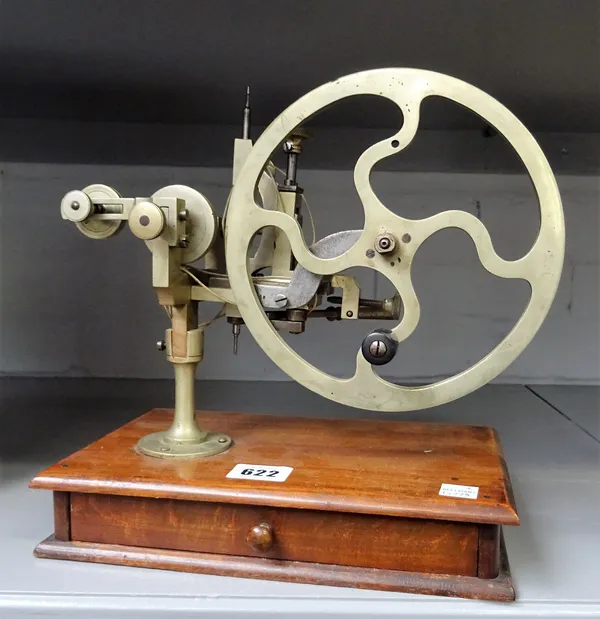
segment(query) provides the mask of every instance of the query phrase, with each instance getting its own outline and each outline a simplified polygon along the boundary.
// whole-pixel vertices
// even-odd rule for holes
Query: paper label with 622
[[[249,479],[276,482],[284,482],[289,476],[293,470],[293,467],[252,464],[237,464],[225,477],[232,479]]]

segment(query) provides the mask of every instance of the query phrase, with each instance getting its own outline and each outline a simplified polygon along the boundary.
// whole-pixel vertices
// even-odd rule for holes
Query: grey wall
[[[0,161],[128,165],[157,165],[207,167],[227,167],[231,166],[233,138],[240,137],[241,125],[181,124],[114,122],[87,122],[66,120],[12,119],[0,117]],[[420,128],[410,147],[397,156],[386,158],[377,165],[379,170],[428,172],[433,171],[462,172],[523,173],[523,166],[501,136],[486,137],[481,130],[429,130]],[[359,154],[373,143],[390,135],[398,125],[393,123],[377,128],[326,126],[313,127],[314,140],[308,142],[302,156],[302,167],[329,170],[352,169]],[[600,133],[571,133],[564,131],[533,132],[556,174],[600,174]],[[371,119],[382,110],[372,102],[365,112]],[[253,126],[252,134],[255,139],[265,127]],[[459,107],[446,102],[442,109]]]
[[[94,182],[109,183],[125,195],[148,195],[165,184],[186,183],[203,191],[220,212],[229,190],[230,169],[214,168],[7,163],[0,165],[0,373],[15,375],[142,377],[168,377],[171,371],[162,354],[155,352],[154,344],[167,326],[167,318],[155,302],[150,283],[150,255],[143,243],[126,231],[109,241],[90,241],[59,217],[59,202],[64,192]],[[527,289],[523,282],[496,279],[479,266],[472,242],[460,231],[447,230],[431,238],[417,256],[414,277],[423,312],[422,321],[415,334],[405,343],[387,373],[406,380],[423,380],[455,373],[479,359],[508,332],[527,302]],[[559,175],[568,233],[566,262],[562,282],[550,316],[527,351],[499,379],[503,381],[594,383],[600,382],[598,218],[600,187],[599,176]],[[449,208],[461,208],[481,215],[501,256],[514,259],[523,254],[535,239],[537,219],[533,190],[525,176],[447,172],[375,172],[372,183],[385,204],[407,216],[424,217]],[[316,219],[317,236],[361,225],[361,208],[353,189],[351,171],[302,170],[301,179]],[[199,372],[200,378],[274,380],[286,378],[261,351],[244,329],[237,358],[232,355],[229,328],[223,321],[210,328],[206,340],[206,356]],[[352,373],[354,356],[362,338],[374,326],[363,322],[335,324],[315,320],[304,335],[289,340],[302,354],[326,371],[340,375]],[[388,284],[373,272],[359,272],[365,296],[385,294]]]

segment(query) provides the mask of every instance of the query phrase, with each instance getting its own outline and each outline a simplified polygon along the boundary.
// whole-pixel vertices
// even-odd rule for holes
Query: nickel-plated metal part
[[[287,298],[285,294],[282,293],[278,293],[274,298],[274,303],[276,307],[281,308],[285,307],[287,304],[288,299]]]
[[[401,297],[397,292],[396,294],[383,300],[381,307],[381,310],[388,315],[393,319],[397,320],[401,318],[403,306]]]
[[[297,180],[298,160],[298,156],[301,154],[303,141],[308,137],[308,133],[303,128],[299,128],[291,133],[283,143],[283,149],[287,156],[286,165],[286,174],[283,186],[283,189],[287,191],[294,191],[298,190]]]
[[[229,286],[229,281],[227,276],[199,271],[190,266],[190,269],[207,288],[199,286],[191,286],[191,299],[198,301],[226,302],[232,304],[237,303]],[[271,276],[254,276],[253,281],[257,296],[265,311],[288,310],[285,296],[289,286],[290,278]],[[331,285],[329,281],[322,281],[318,287],[315,296],[327,294],[331,291]],[[338,276],[342,278],[347,276]]]
[[[322,280],[323,276],[308,270],[298,263],[294,271],[285,295],[287,299],[285,306],[290,308],[299,307],[310,302],[316,293]],[[363,230],[347,230],[328,235],[311,246],[310,250],[314,256],[323,259],[332,259],[340,256],[349,250],[361,236]]]
[[[158,351],[162,351],[166,350],[166,344],[165,340],[158,340],[156,343],[156,347]]]
[[[299,334],[304,333],[309,312],[305,309],[291,309],[284,312],[269,311],[267,314],[274,328],[279,331],[284,331],[291,334]]]
[[[402,307],[401,297],[397,294],[392,297],[380,300],[360,298],[358,302],[358,319],[374,319],[397,320],[401,317]],[[344,311],[343,297],[332,295],[327,298],[328,302],[335,304],[342,305],[340,309],[340,318]]]
[[[293,321],[280,319],[274,318],[276,319],[271,319],[271,323],[275,329],[279,331],[283,331],[287,332],[291,334],[302,334],[305,330],[305,321]]]
[[[304,309],[292,309],[286,311],[286,319],[290,321],[302,322],[306,320],[308,315],[308,310]]]
[[[310,317],[311,319],[316,318],[325,318],[330,321],[334,321],[341,320],[341,307],[336,307],[331,306],[324,309],[316,309],[311,312]]]
[[[563,263],[565,233],[561,201],[556,182],[545,156],[532,136],[510,111],[484,92],[460,80],[434,72],[411,69],[379,69],[349,75],[319,87],[294,103],[270,124],[249,152],[230,196],[227,221],[226,256],[230,285],[245,323],[257,342],[274,362],[296,381],[327,398],[354,407],[393,412],[423,409],[454,400],[479,388],[503,371],[526,347],[543,322],[555,295]],[[450,227],[462,229],[472,238],[483,266],[498,277],[524,279],[531,285],[532,297],[523,314],[509,334],[484,358],[457,375],[430,385],[416,387],[397,385],[376,374],[361,352],[357,350],[356,371],[351,378],[340,379],[322,371],[298,355],[273,329],[256,297],[247,268],[248,247],[255,232],[273,225],[286,236],[297,261],[307,271],[320,277],[336,275],[351,267],[366,267],[379,271],[396,287],[403,304],[402,318],[391,331],[398,342],[404,341],[416,330],[420,317],[420,307],[411,277],[413,259],[423,243],[437,231]],[[371,171],[378,162],[401,151],[411,143],[419,127],[419,114],[422,100],[433,95],[446,98],[471,110],[495,126],[516,151],[532,180],[540,208],[540,231],[531,249],[521,260],[505,261],[494,250],[488,231],[480,220],[464,211],[446,211],[425,219],[415,220],[399,216],[383,205],[370,184]],[[254,191],[261,174],[275,151],[293,132],[299,123],[341,100],[360,94],[380,96],[392,102],[402,111],[403,123],[399,130],[365,150],[354,167],[354,182],[365,211],[364,232],[348,250],[335,258],[321,259],[307,248],[296,218],[287,213],[262,209],[254,201]],[[398,263],[378,255],[373,248],[374,239],[386,230],[402,241],[402,261]]]
[[[360,298],[359,303],[361,307],[376,307],[381,308],[385,301],[373,299]],[[327,297],[327,302],[339,305],[342,303],[342,297],[338,295],[332,295]]]
[[[233,327],[233,354],[237,356],[238,350],[238,342],[241,329],[241,328],[239,324],[234,324]]]
[[[255,288],[262,305],[266,310],[271,309],[285,309],[289,304],[287,297],[287,293],[290,281],[290,279],[281,277],[271,276],[257,277],[254,279],[255,283]]]
[[[243,126],[242,135],[243,139],[250,139],[251,119],[250,94],[250,86],[246,86],[246,91],[245,102],[243,116]]]
[[[136,200],[131,198],[114,200],[109,201],[107,200],[100,203],[94,203],[94,214],[98,216],[102,219],[122,219],[126,220],[130,211]]]
[[[387,352],[387,347],[386,343],[379,339],[379,340],[374,341],[370,344],[369,349],[370,354],[374,357],[383,357]]]
[[[197,271],[189,267],[208,288],[197,286],[192,286],[191,291],[191,297],[193,300],[204,301],[225,302],[235,304],[236,302],[229,286],[228,276],[224,275],[207,273],[203,271]],[[255,283],[255,289],[258,297],[262,303],[266,303],[270,309],[278,309],[275,305],[274,297],[280,294],[284,294],[289,284],[289,278],[278,277],[274,276],[256,276],[252,279]]]
[[[370,306],[359,307],[357,315],[357,318],[363,320],[397,320],[399,315],[383,307],[379,308]],[[316,309],[312,311],[309,316],[311,318],[326,318],[331,321],[342,320],[343,316],[342,309],[339,307],[334,307],[333,306],[323,309]]]
[[[286,175],[284,183],[288,187],[297,185],[297,177],[298,155],[297,153],[291,151],[287,153],[286,171]]]
[[[233,354],[237,356],[238,350],[239,337],[241,332],[241,326],[243,323],[243,319],[236,317],[228,317],[228,323],[232,324],[233,346]]]

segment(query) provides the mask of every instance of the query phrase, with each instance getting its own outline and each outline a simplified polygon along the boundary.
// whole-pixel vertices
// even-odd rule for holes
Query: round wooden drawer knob
[[[246,537],[247,540],[253,548],[259,551],[266,551],[272,548],[274,539],[272,527],[266,523],[261,523],[251,528]]]

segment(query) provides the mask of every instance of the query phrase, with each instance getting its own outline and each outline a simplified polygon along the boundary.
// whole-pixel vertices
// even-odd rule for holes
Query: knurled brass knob
[[[272,548],[274,540],[274,536],[272,528],[268,523],[261,523],[251,528],[246,537],[246,539],[255,550],[262,551],[267,551]]]

